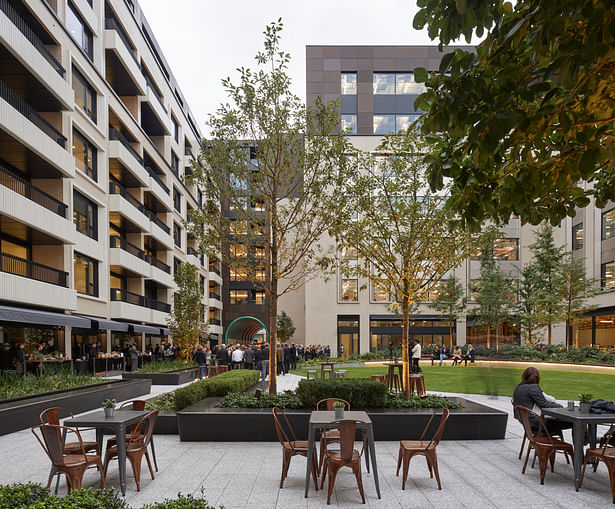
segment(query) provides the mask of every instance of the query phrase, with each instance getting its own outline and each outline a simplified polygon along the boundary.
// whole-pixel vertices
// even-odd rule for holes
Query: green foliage
[[[46,373],[40,376],[30,374],[20,377],[4,373],[0,373],[0,400],[16,398],[60,390],[80,387],[94,384],[104,382],[103,379],[94,377],[87,375],[80,375],[72,373],[66,370],[60,370],[54,373]]]
[[[615,364],[615,349],[601,350],[599,348],[588,346],[567,349],[564,345],[539,345],[501,345],[497,351],[494,349],[489,349],[483,346],[479,346],[475,347],[477,357],[483,357],[499,359],[534,360],[577,363]]]
[[[105,399],[102,406],[105,408],[115,408],[117,402],[116,399]]]
[[[443,397],[431,395],[424,397],[414,396],[412,395],[407,399],[401,395],[397,394],[389,394],[385,401],[385,408],[443,408],[456,409],[464,407],[461,404],[450,401]]]
[[[200,337],[205,331],[204,318],[202,314],[202,303],[203,289],[200,284],[198,274],[194,265],[184,262],[177,267],[173,277],[178,288],[175,290],[173,310],[167,319],[167,323],[173,337],[173,342],[180,347],[180,354],[185,360],[189,360],[192,349],[198,342]]]
[[[296,391],[305,408],[315,408],[317,402],[323,399],[330,398],[338,398],[346,400],[350,403],[351,408],[381,408],[384,406],[387,389],[386,385],[369,379],[343,379],[327,380],[317,379],[315,380],[301,380]]]
[[[161,410],[173,410],[175,407],[175,396],[174,392],[168,392],[147,400],[146,405],[146,410],[152,410],[156,409]]]
[[[570,335],[570,324],[576,319],[594,307],[587,305],[586,300],[596,294],[595,290],[596,280],[587,278],[582,259],[575,259],[572,252],[566,253],[561,266],[561,277],[562,281],[561,290],[561,296],[563,304],[563,314],[566,321],[566,345],[573,345],[573,339]]]
[[[581,403],[590,403],[593,397],[593,394],[587,393],[580,393],[578,396],[580,404]]]
[[[543,325],[543,323],[536,308],[535,300],[535,296],[537,288],[537,270],[535,264],[527,264],[521,271],[521,276],[519,288],[519,297],[515,305],[515,312],[516,318],[522,338],[525,342],[531,345],[538,343],[537,329]]]
[[[465,296],[465,289],[453,274],[440,283],[437,289],[437,295],[435,300],[430,303],[430,306],[441,314],[445,318],[449,319],[449,336],[452,343],[453,337],[452,329],[453,327],[453,321],[456,321],[461,313],[465,310],[467,304],[467,300]]]
[[[430,38],[440,38],[440,45],[455,41],[463,35],[468,43],[473,33],[480,36],[489,31],[476,50],[457,49],[443,57],[438,72],[428,76],[425,69],[414,69],[418,81],[426,81],[427,91],[417,99],[414,106],[428,111],[423,120],[423,128],[433,146],[426,159],[433,188],[444,188],[452,180],[449,204],[458,211],[464,221],[476,228],[490,217],[497,224],[508,221],[512,213],[533,224],[548,220],[555,226],[567,215],[574,216],[576,207],[584,207],[593,195],[599,208],[615,198],[615,104],[613,97],[615,54],[609,50],[615,46],[615,11],[610,0],[560,0],[553,2],[518,1],[514,3],[502,0],[420,0],[413,24],[417,30],[427,26]],[[590,182],[589,186],[578,186],[579,181]]]
[[[183,359],[176,359],[172,360],[165,360],[157,362],[151,362],[147,363],[137,371],[140,373],[145,373],[149,374],[154,373],[163,373],[198,367],[197,364],[191,361],[187,361]]]
[[[131,509],[126,501],[120,496],[119,492],[110,489],[100,490],[95,490],[90,488],[74,490],[68,495],[64,497],[52,496],[37,502],[31,506],[31,509]]]
[[[243,393],[231,393],[226,396],[220,401],[219,406],[227,408],[269,408],[276,407],[288,409],[298,409],[303,407],[301,399],[293,392],[287,392],[280,394],[271,394],[263,392],[259,399],[252,393]]]
[[[50,496],[50,491],[39,484],[33,483],[19,483],[10,485],[0,485],[0,509],[20,509],[30,507],[35,503]]]
[[[294,334],[296,329],[294,326],[292,319],[285,311],[281,311],[283,312],[277,317],[277,328],[278,340],[281,342],[286,342],[290,340]]]
[[[146,505],[141,509],[215,509],[215,507],[210,505],[204,497],[204,492],[201,488],[201,497],[196,497],[191,494],[184,495],[180,492],[175,499],[165,499],[164,501]]]

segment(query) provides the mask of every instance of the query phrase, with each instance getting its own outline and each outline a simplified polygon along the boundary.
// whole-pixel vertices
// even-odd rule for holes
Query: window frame
[[[98,240],[98,207],[96,203],[89,199],[82,193],[73,187],[73,222],[76,227],[76,231],[93,239],[94,240]],[[85,219],[86,227],[84,232],[79,227],[79,223],[76,219],[75,214],[78,214]],[[77,207],[78,204],[85,207],[85,211]]]
[[[86,116],[91,119],[95,123],[97,123],[97,92],[81,72],[73,65],[72,68],[72,88],[75,94],[75,104],[79,106]],[[75,88],[75,84],[79,84],[82,94],[81,100],[83,101],[83,105],[79,104],[77,100],[77,96],[80,91]],[[91,108],[88,110],[88,99],[90,99],[91,104]]]
[[[572,250],[579,250],[584,248],[584,222],[581,222],[572,226]],[[578,234],[579,230],[581,234],[579,240]]]
[[[67,1],[66,18],[66,28],[68,32],[91,61],[93,61],[93,33],[71,1]],[[72,28],[74,28],[71,21],[75,21],[81,26],[81,40],[78,39]],[[72,15],[73,20],[68,19]]]
[[[181,248],[182,246],[181,240],[182,234],[182,230],[180,226],[177,222],[173,221],[173,236],[174,244],[176,247]]]
[[[99,262],[94,259],[76,251],[75,250],[73,260],[73,274],[74,288],[77,293],[94,297],[99,297]],[[84,293],[77,288],[77,282],[76,278],[77,272],[76,270],[77,258],[87,262],[85,280],[86,288]],[[88,273],[91,277],[92,278],[88,278]],[[87,272],[91,270],[91,274]]]
[[[98,151],[96,147],[73,125],[73,129],[72,134],[73,138],[72,143],[72,154],[75,160],[75,166],[83,173],[96,182],[97,182],[97,173]],[[75,145],[77,139],[83,147],[84,156],[83,164],[83,169],[77,163],[77,158],[75,155]],[[87,162],[88,156],[91,152],[92,167],[88,166]]]
[[[604,241],[615,237],[615,207],[601,213],[601,240]],[[607,221],[609,221],[612,219],[612,225],[609,225],[609,229],[610,235],[607,236]],[[612,218],[606,217],[612,215]]]

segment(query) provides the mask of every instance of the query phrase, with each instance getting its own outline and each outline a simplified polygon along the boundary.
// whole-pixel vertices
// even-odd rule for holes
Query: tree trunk
[[[402,361],[403,365],[402,370],[403,380],[401,381],[405,399],[409,399],[410,394],[409,390],[410,386],[409,381],[410,368],[409,345],[409,300],[406,293],[403,299],[402,304]]]
[[[450,346],[452,349],[453,344],[452,337],[453,339],[452,331],[453,327],[452,326],[452,321],[449,321],[449,340]]]
[[[552,325],[549,321],[548,326],[548,344],[551,345],[552,343]]]
[[[487,348],[490,349],[491,343],[490,339],[491,327],[489,324],[487,327]]]
[[[271,295],[271,301],[269,309],[269,336],[270,340],[269,365],[269,394],[277,394],[277,325],[277,281],[271,280],[271,286],[272,290]]]
[[[495,327],[495,341],[496,351],[500,350],[499,349],[499,328],[500,324],[496,322]]]

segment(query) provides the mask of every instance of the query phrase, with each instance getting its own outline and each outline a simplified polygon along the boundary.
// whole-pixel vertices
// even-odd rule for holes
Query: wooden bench
[[[335,372],[335,378],[347,378],[347,370],[338,370],[336,371]]]
[[[307,370],[307,378],[308,380],[317,378],[317,370]]]

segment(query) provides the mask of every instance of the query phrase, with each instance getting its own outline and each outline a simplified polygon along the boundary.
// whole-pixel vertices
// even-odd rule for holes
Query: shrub
[[[443,397],[430,395],[425,397],[411,396],[407,401],[402,395],[394,394],[390,394],[385,401],[385,408],[447,408],[451,409],[462,408],[462,405],[458,403],[450,401]]]
[[[367,379],[342,379],[328,380],[317,379],[315,380],[301,380],[296,391],[305,408],[315,408],[317,402],[323,399],[330,398],[338,398],[343,399],[349,402],[352,408],[383,408],[387,390],[387,385]]]
[[[251,393],[231,393],[227,395],[220,401],[219,406],[226,408],[269,408],[276,407],[288,409],[299,409],[303,407],[303,403],[296,393],[292,392],[279,394],[271,394],[262,392],[260,399]]]
[[[146,505],[141,509],[215,509],[213,505],[212,507],[203,496],[203,491],[201,488],[201,497],[195,498],[192,494],[184,495],[179,492],[176,499],[165,499],[164,501]]]
[[[146,410],[152,410],[156,409],[161,410],[174,410],[175,400],[174,392],[168,392],[147,400],[146,405]]]
[[[59,371],[37,375],[28,374],[24,377],[0,373],[0,400],[18,398],[31,395],[54,391],[79,387],[104,382],[102,378],[96,378],[89,375],[80,375],[72,373],[66,370],[57,370]]]
[[[24,484],[18,483],[10,485],[0,485],[0,509],[17,509],[26,508],[41,500],[45,499],[50,496],[50,491],[46,488],[39,484],[31,483]]]
[[[30,507],[33,509],[130,509],[130,507],[117,491],[110,489],[101,490],[87,489],[79,489],[73,491],[65,497],[51,496],[37,502]]]
[[[195,362],[189,361],[187,362],[182,359],[177,359],[173,360],[167,360],[156,362],[151,362],[147,363],[137,371],[140,373],[145,373],[149,374],[154,373],[163,373],[187,369],[195,368],[198,366]]]

